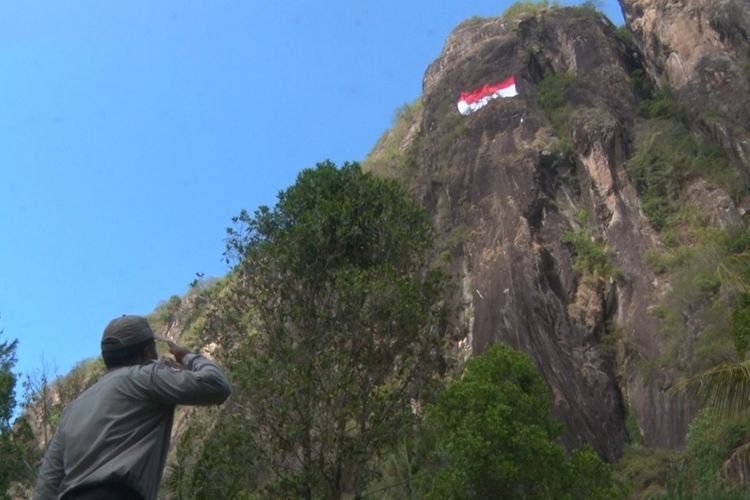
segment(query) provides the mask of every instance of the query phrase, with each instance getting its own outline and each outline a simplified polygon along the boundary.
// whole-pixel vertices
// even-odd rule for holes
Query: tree
[[[57,369],[49,364],[42,358],[38,369],[26,374],[24,384],[25,400],[24,407],[26,416],[33,422],[42,448],[46,449],[54,434],[58,419],[67,401],[63,402],[53,387],[53,382],[59,379]]]
[[[428,449],[426,459],[417,476],[424,498],[480,499],[489,498],[611,498],[614,494],[609,467],[590,449],[577,450],[568,461],[565,451],[557,441],[562,427],[551,418],[549,389],[527,356],[499,343],[493,345],[483,354],[468,361],[462,376],[454,379],[439,396],[435,403],[427,407],[423,430]]]
[[[242,332],[231,354],[235,412],[241,413],[247,440],[239,445],[245,450],[251,472],[265,495],[338,498],[345,494],[359,497],[375,474],[378,451],[397,440],[401,432],[413,423],[412,405],[428,391],[441,369],[441,355],[445,336],[444,275],[428,265],[433,233],[427,214],[393,181],[374,177],[352,162],[340,168],[326,161],[300,173],[295,185],[280,194],[275,208],[260,207],[252,217],[244,210],[235,220],[236,226],[228,231],[228,256],[235,265],[222,309],[225,321],[221,329]],[[226,454],[237,459],[236,450],[225,449]],[[215,464],[202,471],[210,476]]]
[[[724,235],[722,243],[724,255],[717,265],[716,274],[720,281],[723,299],[729,314],[728,334],[733,338],[737,358],[714,365],[696,374],[683,377],[668,390],[671,395],[687,394],[703,404],[703,411],[694,421],[688,437],[688,448],[693,445],[693,441],[700,442],[704,434],[716,433],[718,429],[734,429],[735,419],[746,420],[750,410],[750,359],[746,359],[750,343],[750,227],[745,226],[738,230],[730,231]],[[730,486],[738,486],[750,491],[750,480],[746,472],[750,469],[750,438],[746,435],[739,439],[730,440],[733,444],[732,448],[716,447],[722,451],[724,461],[717,476]],[[702,448],[695,456],[704,460],[709,454]],[[704,424],[710,420],[711,424]]]
[[[11,420],[16,407],[15,388],[17,378],[13,370],[17,359],[16,357],[17,339],[0,342],[0,456],[4,456],[0,464],[0,498],[8,498],[7,491],[16,473],[19,464],[14,451],[13,442],[11,438],[12,424]]]
[[[727,255],[719,262],[716,271],[729,307],[729,333],[733,339],[737,354],[737,359],[717,364],[696,374],[684,377],[670,388],[670,393],[675,394],[688,393],[697,398],[704,404],[707,411],[723,417],[741,414],[746,415],[750,409],[750,360],[746,356],[750,340],[750,230],[746,228],[736,234],[726,237]]]
[[[16,405],[15,392],[16,376],[12,370],[17,360],[16,357],[17,339],[0,342],[0,431],[5,431],[10,428],[11,420]]]

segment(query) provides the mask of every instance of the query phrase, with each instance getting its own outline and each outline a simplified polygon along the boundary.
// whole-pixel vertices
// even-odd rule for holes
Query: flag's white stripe
[[[480,109],[490,102],[492,99],[499,98],[513,97],[518,95],[515,84],[501,89],[490,95],[484,97],[472,103],[468,103],[464,100],[460,100],[457,105],[459,112],[463,115],[467,115]]]
[[[518,95],[515,85],[512,85],[505,88],[499,90],[496,94],[500,97],[513,97]]]

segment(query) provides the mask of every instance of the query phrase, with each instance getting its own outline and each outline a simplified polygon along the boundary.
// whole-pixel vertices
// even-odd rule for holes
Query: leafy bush
[[[634,40],[632,32],[626,25],[624,25],[617,28],[615,32],[615,38],[628,45],[634,45]]]
[[[172,498],[189,498],[197,500],[228,499],[247,499],[254,498],[252,492],[263,479],[261,459],[246,443],[248,430],[241,419],[230,415],[212,416],[209,409],[200,408],[191,415],[190,423],[181,436],[176,456],[167,479],[166,489],[170,492]]]
[[[750,227],[747,227],[740,230],[731,231],[727,233],[725,245],[729,253],[736,254],[741,254],[750,250]]]
[[[672,286],[669,293],[663,297],[655,313],[662,321],[662,334],[665,342],[659,367],[672,366],[679,360],[682,369],[689,374],[694,374],[728,361],[742,361],[750,346],[750,236],[750,227],[722,229],[708,227],[699,209],[682,208],[670,220],[670,226],[663,234],[677,233],[670,240],[670,246],[659,251],[653,250],[649,253],[647,261],[656,272],[668,274]]]
[[[425,462],[418,474],[417,483],[424,498],[611,498],[613,494],[611,471],[591,449],[577,450],[568,461],[564,449],[557,441],[562,427],[551,418],[549,389],[527,356],[497,342],[482,355],[469,360],[462,376],[453,380],[438,397],[436,403],[428,406],[423,427],[423,440],[428,449]]]
[[[584,0],[581,4],[577,5],[567,6],[564,9],[565,14],[579,17],[583,17],[595,15],[599,12],[599,8],[602,3],[602,0]]]
[[[697,176],[703,177],[713,185],[723,188],[737,200],[748,189],[739,172],[730,165],[728,159],[721,150],[711,146],[691,133],[679,120],[659,118],[650,120],[636,132],[636,152],[628,161],[626,165],[637,188],[642,195],[644,212],[657,230],[664,230],[670,225],[672,216],[680,209],[680,197],[683,187],[687,180]]]
[[[734,307],[731,313],[731,334],[737,351],[742,357],[746,353],[750,344],[750,295],[743,293]]]
[[[565,128],[566,124],[571,112],[571,108],[568,104],[572,91],[578,83],[578,78],[574,75],[565,73],[548,75],[540,82],[537,91],[536,99],[539,106],[545,113],[552,124],[558,136],[565,139],[569,135]]]
[[[563,242],[571,246],[575,255],[574,268],[576,271],[582,274],[600,278],[617,278],[620,272],[610,262],[608,247],[604,241],[595,237],[590,229],[585,227],[587,215],[585,211],[581,210],[578,214],[577,218],[579,223],[583,226],[581,229],[568,231],[563,234]]]
[[[466,117],[457,113],[450,113],[445,115],[440,125],[440,129],[442,136],[440,143],[446,149],[457,140],[468,135],[470,129],[466,121]]]
[[[563,242],[572,245],[575,256],[574,269],[580,273],[602,276],[608,276],[612,274],[612,269],[610,264],[606,245],[602,241],[594,239],[585,231],[568,231],[563,236]]]
[[[417,99],[414,103],[402,105],[396,110],[391,128],[383,134],[368,155],[362,166],[364,170],[373,172],[381,176],[399,179],[407,178],[412,168],[416,166],[412,157],[415,144],[404,145],[404,142],[411,128],[417,121],[421,115],[423,106],[421,99]]]
[[[517,1],[510,6],[503,12],[502,16],[506,18],[516,17],[522,14],[536,14],[549,8],[551,3],[547,0],[539,0],[537,1],[532,0],[528,1]],[[553,2],[552,6],[557,6],[557,2]]]
[[[577,76],[565,73],[547,75],[539,84],[537,91],[537,100],[540,106],[545,112],[550,113],[566,105],[568,101],[570,91],[574,88],[577,83]]]
[[[691,423],[685,448],[681,450],[673,450],[654,448],[646,448],[640,445],[629,445],[615,467],[615,478],[618,483],[628,486],[630,498],[686,499],[691,498],[729,500],[747,498],[747,492],[743,492],[740,487],[722,473],[722,467],[736,448],[750,439],[750,423],[741,418],[721,418],[710,412],[703,412]]]
[[[648,75],[644,70],[639,68],[635,70],[630,74],[631,84],[634,90],[639,97],[646,100],[652,99],[654,95],[653,85]],[[624,32],[628,34],[628,43],[632,45],[632,34],[629,29],[624,27],[618,29],[617,33],[619,34]]]
[[[641,103],[640,111],[643,116],[650,119],[670,119],[684,123],[688,120],[684,106],[673,97],[670,87],[664,86],[655,92],[649,92],[650,98]],[[645,74],[642,79],[646,79]]]
[[[632,444],[627,446],[622,456],[615,465],[614,472],[614,477],[617,483],[623,485],[628,492],[628,498],[661,498],[666,492],[666,486],[670,478],[675,454],[674,450],[655,448],[647,448],[638,444]]]
[[[176,314],[182,302],[182,298],[177,295],[172,295],[169,299],[158,304],[156,308],[148,317],[149,322],[153,330],[156,332],[162,331],[168,327],[176,318]]]
[[[750,423],[744,418],[721,419],[711,412],[703,412],[691,424],[685,449],[675,462],[668,481],[668,490],[670,497],[683,498],[740,499],[746,498],[746,492],[742,492],[737,484],[734,484],[721,475],[722,466],[736,447],[750,438]]]

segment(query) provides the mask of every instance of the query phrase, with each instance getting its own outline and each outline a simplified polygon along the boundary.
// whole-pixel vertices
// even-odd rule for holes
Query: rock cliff
[[[746,175],[750,175],[750,142],[746,133],[750,126],[750,80],[747,75],[750,62],[750,4],[742,0],[700,0],[678,1],[654,0],[620,0],[627,24],[634,34],[652,77],[668,83],[681,101],[685,102],[695,126],[718,141],[744,170]]]
[[[661,362],[667,349],[663,320],[654,310],[673,286],[669,278],[647,264],[647,253],[664,246],[663,237],[644,211],[643,190],[628,162],[636,151],[636,137],[646,121],[642,112],[647,87],[669,89],[688,111],[689,130],[718,142],[730,154],[734,168],[748,174],[748,107],[747,47],[749,30],[747,2],[676,2],[623,0],[622,4],[633,38],[590,8],[552,8],[524,14],[463,22],[451,33],[439,58],[425,71],[422,100],[376,146],[365,165],[403,180],[433,215],[461,290],[454,299],[461,309],[464,337],[456,341],[470,353],[479,353],[490,343],[501,339],[530,355],[552,388],[556,413],[568,426],[567,445],[590,443],[605,457],[615,460],[634,431],[647,446],[674,447],[681,445],[696,405],[666,391],[681,372],[679,362]],[[743,211],[722,187],[692,175],[678,196],[712,216],[710,225],[741,225]],[[461,92],[506,79],[514,73],[519,97],[494,100],[475,113],[462,117],[455,106]],[[586,268],[572,242],[578,235],[579,243],[604,252],[609,260],[604,268]],[[685,310],[686,323],[702,321],[698,313]],[[690,348],[684,347],[681,357],[690,357]],[[650,363],[659,367],[643,375]]]

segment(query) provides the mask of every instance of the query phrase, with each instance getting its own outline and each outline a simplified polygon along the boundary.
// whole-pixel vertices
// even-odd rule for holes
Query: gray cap
[[[132,315],[124,315],[110,321],[104,331],[101,342],[101,348],[102,352],[106,352],[118,350],[124,348],[146,341],[154,339],[154,334],[146,318]]]

